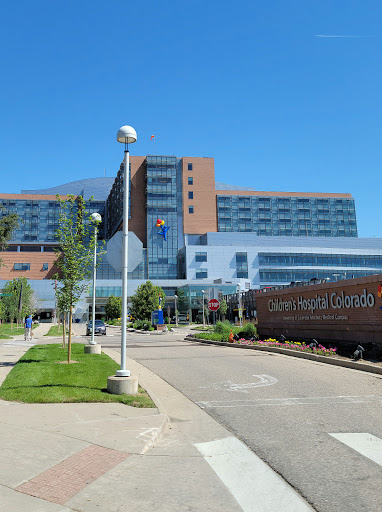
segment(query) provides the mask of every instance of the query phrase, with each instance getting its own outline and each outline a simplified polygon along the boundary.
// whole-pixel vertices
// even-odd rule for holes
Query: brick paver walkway
[[[53,503],[63,504],[85,487],[121,462],[127,458],[130,454],[94,445],[91,445],[29,481],[19,486],[16,490],[20,492],[40,498]]]

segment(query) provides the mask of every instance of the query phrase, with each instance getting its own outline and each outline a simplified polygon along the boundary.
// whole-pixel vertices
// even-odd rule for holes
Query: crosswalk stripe
[[[271,512],[275,511],[284,512],[305,512],[312,511],[311,507],[275,472],[243,443],[234,437],[208,442],[195,444],[195,446],[231,493],[245,512]]]
[[[362,455],[368,458],[378,464],[382,466],[382,439],[368,433],[330,433],[329,435],[358,452]]]

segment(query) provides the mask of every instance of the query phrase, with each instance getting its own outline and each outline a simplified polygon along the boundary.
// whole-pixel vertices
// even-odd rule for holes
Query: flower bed
[[[290,341],[280,342],[274,339],[267,339],[263,341],[253,341],[242,338],[233,343],[240,344],[252,346],[255,345],[260,346],[264,346],[285,348],[302,352],[311,353],[319,355],[330,356],[336,355],[338,349],[333,347],[327,348],[319,344],[317,347],[311,347],[304,342],[303,343]]]
[[[234,340],[232,344],[237,344],[251,346],[276,347],[289,349],[306,353],[310,353],[318,355],[329,356],[337,355],[337,348],[332,348],[334,347],[327,348],[319,344],[317,347],[310,347],[309,344],[290,341],[279,342],[275,339],[270,338],[265,340],[260,340],[258,341],[241,338],[238,340]],[[194,335],[189,335],[189,337],[214,341],[226,342],[229,340],[223,339],[223,336],[217,333],[199,333]]]

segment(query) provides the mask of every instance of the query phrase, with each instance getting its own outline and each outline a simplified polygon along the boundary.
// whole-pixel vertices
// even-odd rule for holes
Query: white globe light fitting
[[[121,127],[118,131],[117,136],[117,140],[118,142],[128,144],[136,142],[137,139],[137,135],[135,129],[130,126],[126,125]]]
[[[102,218],[100,214],[96,212],[92,213],[90,218],[93,223],[97,222],[101,222],[102,220]]]

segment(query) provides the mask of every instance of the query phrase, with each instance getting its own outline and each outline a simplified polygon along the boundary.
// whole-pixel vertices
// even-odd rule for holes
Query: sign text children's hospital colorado
[[[310,312],[312,316],[295,315],[297,316],[284,317],[284,320],[329,320],[333,319],[342,320],[347,320],[349,316],[343,315],[339,315],[337,310],[342,309],[372,308],[375,304],[375,298],[374,294],[369,292],[365,287],[362,293],[358,294],[347,294],[343,291],[326,293],[322,295],[317,294],[315,297],[306,299],[301,295],[296,298],[292,297],[285,300],[281,298],[271,299],[268,302],[268,310],[271,312]],[[333,314],[323,315],[313,315],[321,310],[332,310]]]

